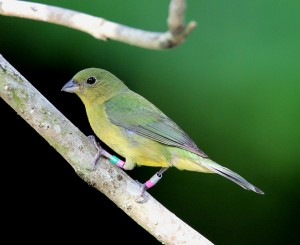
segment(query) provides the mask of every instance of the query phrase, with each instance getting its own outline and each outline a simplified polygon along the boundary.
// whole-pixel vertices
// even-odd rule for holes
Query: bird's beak
[[[79,89],[79,87],[75,84],[73,80],[71,80],[65,84],[61,90],[62,91],[66,92],[73,93],[77,92]]]

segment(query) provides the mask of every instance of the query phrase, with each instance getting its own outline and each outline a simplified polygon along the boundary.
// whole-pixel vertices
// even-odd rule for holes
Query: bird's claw
[[[101,151],[102,149],[99,143],[98,141],[97,143],[95,136],[91,135],[89,135],[88,138],[92,141],[94,145],[97,150],[97,154],[96,154],[92,163],[90,167],[87,168],[88,170],[93,171],[96,169],[96,165],[101,155]]]
[[[135,181],[139,184],[140,188],[139,194],[135,197],[135,201],[138,203],[144,203],[148,201],[149,197],[146,192],[147,188],[148,189],[146,185],[141,183],[137,180]]]
[[[88,138],[91,140],[95,140],[95,137],[93,135],[89,135]]]
[[[97,161],[93,160],[92,164],[88,167],[86,169],[90,171],[95,171],[96,169],[96,165]]]
[[[99,150],[99,148],[101,148],[99,141],[98,143],[97,141],[95,137],[96,136],[90,135],[88,137],[92,142],[97,150]]]

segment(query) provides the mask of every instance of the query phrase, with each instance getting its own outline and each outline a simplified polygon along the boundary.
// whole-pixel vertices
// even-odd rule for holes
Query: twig
[[[139,185],[120,169],[111,164],[106,160],[102,158],[95,171],[88,170],[96,152],[95,148],[89,139],[84,135],[67,119],[45,98],[13,67],[0,55],[0,96],[28,123],[66,159],[80,177],[90,185],[103,193],[135,221],[161,242],[167,244],[203,244],[207,245],[212,243],[172,213],[157,201],[148,193],[146,193],[148,201],[142,204],[135,201],[136,195],[140,193],[140,189]]]
[[[192,21],[185,25],[184,20],[185,4],[185,0],[171,0],[170,2],[168,22],[169,31],[165,32],[153,32],[137,29],[113,22],[101,18],[75,11],[53,6],[37,3],[12,0],[0,0],[0,15],[19,17],[52,23],[65,26],[85,32],[93,36],[98,39],[105,40],[110,39],[126,43],[132,45],[150,49],[166,49],[175,47],[183,43],[186,37],[196,26],[196,22]]]

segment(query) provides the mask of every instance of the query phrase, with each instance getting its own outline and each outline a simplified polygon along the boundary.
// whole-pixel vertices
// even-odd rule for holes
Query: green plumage
[[[181,148],[194,153],[203,157],[207,157],[207,155],[201,151],[185,132],[180,127],[146,99],[131,91],[127,91],[105,102],[106,112],[108,117],[112,123],[140,135],[163,144]]]
[[[181,128],[154,105],[143,97],[132,91],[120,80],[112,74],[104,70],[96,68],[90,68],[79,72],[74,76],[72,80],[65,85],[62,90],[68,92],[76,93],[84,103],[89,121],[96,135],[111,148],[126,159],[125,169],[132,169],[136,165],[141,165],[157,167],[168,167],[173,166],[179,169],[184,170],[212,173],[216,173],[229,179],[244,188],[262,194],[263,192],[251,184],[239,175],[209,159],[207,155],[199,149],[193,141]]]

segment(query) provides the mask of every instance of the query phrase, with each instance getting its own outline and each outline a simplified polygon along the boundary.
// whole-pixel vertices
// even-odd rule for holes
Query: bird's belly
[[[117,153],[127,159],[134,162],[138,165],[153,166],[162,167],[166,167],[170,165],[169,154],[167,148],[163,145],[159,143],[137,134],[124,128],[115,125],[110,122],[108,118],[101,116],[96,120],[91,120],[90,122],[91,126],[97,137]],[[95,121],[96,123],[92,123]]]
[[[103,135],[103,140],[109,147],[122,156],[129,160],[134,162],[138,165],[163,167],[167,167],[171,164],[168,160],[167,155],[162,145],[154,141],[141,136],[122,128],[119,128],[114,130],[108,130],[107,134]]]

